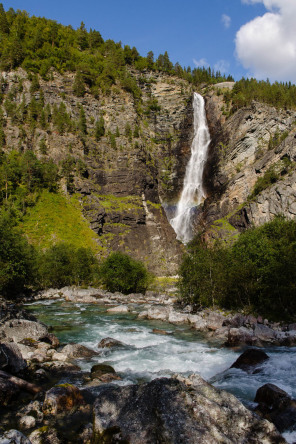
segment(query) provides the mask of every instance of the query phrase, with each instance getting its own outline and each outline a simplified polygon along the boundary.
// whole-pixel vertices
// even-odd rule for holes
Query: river
[[[117,384],[129,384],[178,373],[185,376],[194,373],[198,373],[205,379],[215,386],[226,390],[232,393],[248,406],[252,405],[257,389],[266,383],[272,383],[278,386],[295,398],[296,394],[296,347],[270,347],[264,349],[270,358],[262,367],[262,371],[255,374],[249,374],[239,369],[228,369],[241,353],[241,349],[235,350],[223,347],[223,345],[209,340],[186,325],[178,326],[159,321],[137,320],[137,313],[142,310],[143,306],[133,305],[133,313],[123,314],[107,313],[107,307],[103,305],[72,303],[63,300],[53,301],[47,300],[26,304],[25,308],[32,313],[41,321],[53,327],[53,331],[63,343],[76,342],[98,351],[97,346],[101,339],[111,337],[125,343],[126,347],[107,350],[101,355],[88,360],[79,360],[78,363],[83,370],[89,371],[95,363],[109,363],[123,379]],[[289,443],[296,439],[296,432],[284,434]],[[168,331],[167,335],[153,333],[154,328]]]

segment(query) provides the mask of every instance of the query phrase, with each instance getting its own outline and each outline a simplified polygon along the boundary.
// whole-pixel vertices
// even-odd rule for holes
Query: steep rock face
[[[282,214],[289,219],[295,219],[295,203],[296,177],[295,173],[296,149],[295,127],[296,111],[278,110],[273,107],[256,102],[247,107],[240,109],[226,119],[225,106],[222,95],[217,95],[216,89],[212,89],[206,96],[207,115],[212,138],[209,157],[205,172],[205,181],[208,193],[208,197],[204,203],[202,217],[204,222],[209,228],[213,222],[216,228],[222,219],[230,223],[232,227],[240,231],[252,225],[260,225],[271,220],[274,216]],[[260,177],[264,182],[263,187],[258,187]],[[222,228],[220,235],[225,235]],[[272,170],[272,179],[269,174]],[[221,227],[226,227],[221,223]]]
[[[41,125],[21,120],[11,112],[4,107],[6,149],[32,150],[40,157],[51,158],[60,165],[63,172],[61,187],[64,193],[78,193],[83,213],[92,228],[98,235],[97,241],[104,256],[112,250],[122,250],[145,262],[151,270],[159,274],[176,273],[181,248],[161,206],[162,201],[174,201],[182,186],[184,172],[190,152],[192,133],[192,91],[188,83],[180,79],[158,73],[130,71],[142,92],[141,101],[117,86],[112,88],[109,95],[95,97],[88,92],[82,97],[76,97],[73,93],[74,74],[69,73],[62,75],[52,72],[50,80],[39,79],[40,88],[32,93],[30,80],[25,72],[20,69],[16,72],[2,73],[2,91],[16,109],[28,114],[33,101],[42,102],[46,113],[46,125]],[[95,136],[96,123],[102,116],[104,120],[105,134],[99,138]],[[62,105],[67,116],[65,125],[59,126],[57,114]],[[86,131],[81,129],[81,109],[85,113]]]

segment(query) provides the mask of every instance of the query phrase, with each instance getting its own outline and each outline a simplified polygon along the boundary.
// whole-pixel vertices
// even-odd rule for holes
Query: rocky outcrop
[[[164,378],[140,385],[135,385],[123,387],[104,387],[100,390],[100,394],[94,404],[94,431],[97,442],[108,440],[112,442],[128,442],[132,444],[151,444],[157,442],[176,443],[213,443],[241,443],[245,442],[260,443],[284,443],[285,441],[277,432],[274,426],[266,421],[262,421],[249,411],[232,395],[214,388],[197,375],[193,375],[187,379],[180,377],[169,379]]]
[[[209,232],[215,237],[228,237],[231,233],[224,224],[214,223],[222,219],[230,223],[230,228],[241,231],[252,225],[260,225],[271,220],[276,215],[284,215],[289,219],[296,219],[295,201],[296,179],[295,171],[296,151],[295,126],[296,111],[278,110],[273,107],[256,102],[247,107],[242,108],[236,111],[228,117],[223,97],[223,83],[219,87],[222,94],[218,94],[215,88],[206,93],[206,104],[208,121],[212,139],[208,163],[205,169],[205,182],[208,193],[200,219],[210,228]],[[276,183],[267,183],[266,188],[257,195],[253,194],[254,187],[258,179],[264,176],[272,168],[277,174]]]

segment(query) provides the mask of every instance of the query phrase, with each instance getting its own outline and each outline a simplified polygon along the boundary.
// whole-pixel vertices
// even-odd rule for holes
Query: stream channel
[[[296,347],[269,347],[264,349],[270,358],[262,367],[261,371],[255,374],[249,374],[239,369],[229,369],[232,364],[242,352],[242,349],[235,350],[225,347],[221,344],[206,338],[186,325],[174,325],[160,321],[144,320],[137,319],[137,313],[143,310],[143,306],[133,305],[133,312],[125,314],[106,313],[109,306],[67,302],[63,300],[48,300],[25,304],[25,308],[47,325],[52,327],[54,332],[62,343],[76,342],[98,351],[97,345],[103,338],[110,337],[121,341],[128,346],[121,348],[104,350],[104,353],[89,360],[77,360],[78,364],[82,370],[89,371],[94,364],[103,362],[112,366],[123,380],[114,382],[123,385],[150,380],[160,377],[168,377],[176,373],[186,376],[192,373],[197,373],[216,387],[227,390],[232,393],[246,405],[251,407],[258,388],[266,383],[274,383],[296,399]],[[296,432],[283,434],[289,443],[296,441]],[[153,333],[153,329],[160,329],[170,333],[166,335]]]

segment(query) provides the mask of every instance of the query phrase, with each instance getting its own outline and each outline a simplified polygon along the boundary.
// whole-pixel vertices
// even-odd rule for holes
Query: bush
[[[108,291],[114,292],[118,291],[127,294],[134,292],[146,293],[145,292],[151,280],[151,276],[148,272],[143,263],[140,262],[133,259],[127,255],[119,252],[113,252],[101,264],[99,270],[100,281],[104,284]]]
[[[270,318],[279,320],[292,318],[296,308],[296,221],[285,221],[283,217],[277,217],[272,221],[260,227],[251,229],[241,234],[236,243],[227,247],[217,244],[213,247],[207,247],[200,238],[195,239],[188,247],[188,253],[184,256],[179,273],[180,277],[179,284],[180,293],[183,299],[199,306],[211,306],[216,305],[229,309],[245,309],[259,313]]]

